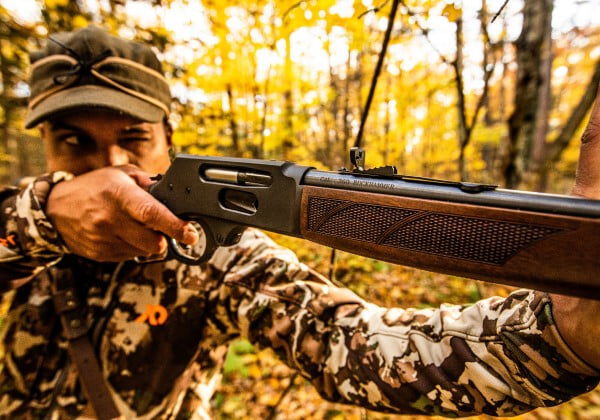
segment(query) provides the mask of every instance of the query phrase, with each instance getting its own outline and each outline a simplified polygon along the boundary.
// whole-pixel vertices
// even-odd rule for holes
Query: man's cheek
[[[138,166],[150,173],[163,173],[169,168],[170,162],[167,149],[158,149],[160,150],[155,150],[152,154],[146,155],[140,160]]]

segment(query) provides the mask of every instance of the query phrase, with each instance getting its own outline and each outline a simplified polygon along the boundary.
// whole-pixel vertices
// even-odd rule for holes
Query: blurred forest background
[[[354,142],[393,0],[222,1],[0,0],[0,185],[44,171],[43,151],[36,130],[24,130],[23,121],[28,95],[28,52],[39,47],[50,33],[96,24],[118,35],[153,44],[163,63],[176,99],[172,115],[177,150],[191,153],[286,159],[328,170],[348,166],[347,151]],[[491,183],[513,188],[568,193],[574,177],[580,136],[600,81],[600,0],[510,0],[502,10],[504,0],[402,0],[362,143],[368,152],[368,166],[395,164],[401,173]],[[231,347],[214,409],[221,418],[386,418],[393,417],[324,402],[307,383],[274,359],[270,352],[259,352],[242,340]],[[339,252],[332,262],[330,249],[279,236],[275,239],[295,250],[304,262],[333,277],[365,298],[386,306],[435,306],[443,302],[468,303],[493,294],[507,295],[509,288],[413,270]],[[528,419],[600,418],[600,389],[561,406],[521,416]]]

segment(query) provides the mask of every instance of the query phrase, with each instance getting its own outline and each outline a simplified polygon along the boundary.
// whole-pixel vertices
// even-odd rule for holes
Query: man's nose
[[[117,145],[110,145],[102,150],[102,154],[103,166],[115,166],[124,165],[129,163],[129,157],[127,151],[123,149]]]

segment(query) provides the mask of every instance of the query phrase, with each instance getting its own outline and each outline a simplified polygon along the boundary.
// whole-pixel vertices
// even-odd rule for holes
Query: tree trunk
[[[351,120],[352,115],[350,107],[350,99],[351,83],[350,85],[352,75],[351,60],[351,50],[349,49],[348,53],[348,57],[346,65],[346,77],[344,85],[344,95],[343,118],[343,145],[342,143],[343,153],[342,166],[345,166],[345,162],[346,156],[348,152],[348,145],[351,135],[350,118]]]
[[[485,76],[489,70],[488,66],[493,62],[495,67],[496,62],[497,46],[502,47],[502,40],[499,41],[497,45],[492,46],[487,27],[489,20],[489,16],[487,4],[487,0],[482,0],[482,4],[479,18],[480,20],[480,30],[483,36],[483,57],[482,68]],[[495,122],[490,105],[490,98],[488,94],[483,98],[481,106],[483,110],[483,121],[486,127],[492,126]],[[489,77],[488,79],[488,85],[489,83]]]
[[[520,35],[516,42],[517,79],[515,88],[514,109],[509,119],[509,144],[503,172],[504,180],[507,187],[512,188],[518,187],[522,180],[524,171],[530,158],[535,136],[543,131],[538,132],[538,123],[541,103],[545,94],[544,86],[544,46],[551,42],[551,23],[553,0],[525,0],[523,11],[523,27]]]
[[[383,165],[389,165],[390,139],[391,121],[390,104],[391,100],[392,84],[391,77],[388,72],[386,79],[385,109],[385,117],[383,125],[383,136],[384,140],[383,157]]]
[[[452,64],[455,74],[455,81],[457,93],[458,132],[459,138],[459,151],[458,166],[460,179],[463,180],[467,178],[465,158],[465,149],[468,144],[470,135],[470,130],[467,121],[466,106],[462,74],[464,65],[463,60],[463,48],[464,44],[463,37],[463,26],[462,17],[456,20],[456,57]]]
[[[292,149],[294,144],[293,140],[294,136],[294,124],[293,120],[294,110],[292,86],[293,79],[292,72],[291,48],[291,44],[289,36],[285,38],[286,46],[285,62],[284,73],[286,88],[283,93],[284,103],[283,121],[284,129],[284,133],[282,147],[282,154],[284,159],[289,159],[289,153]]]
[[[357,60],[357,67],[354,80],[356,81],[355,91],[356,93],[356,111],[358,116],[362,115],[363,97],[362,98],[363,80],[364,75],[365,77],[365,72],[363,72],[363,65],[362,61],[365,55],[368,57],[368,53],[364,53],[369,49],[363,49],[358,53]],[[346,149],[347,153],[354,144],[354,138],[353,140],[354,133],[351,132],[351,136],[347,140],[347,144]],[[345,160],[349,163],[347,156]]]
[[[541,84],[539,92],[539,99],[535,124],[535,130],[530,153],[530,158],[524,161],[525,179],[525,183],[528,188],[533,188],[539,191],[546,190],[545,178],[539,176],[543,174],[542,168],[546,159],[547,147],[547,139],[549,123],[549,116],[552,103],[552,98],[551,81],[553,57],[551,32],[552,31],[550,18],[547,23],[546,34],[549,34],[544,38],[541,53],[541,59],[540,68]]]
[[[545,190],[547,183],[550,168],[552,168],[555,163],[559,161],[563,152],[567,147],[585,118],[593,104],[597,94],[600,84],[600,59],[596,63],[593,74],[578,103],[573,110],[567,121],[562,128],[559,134],[552,143],[547,144],[546,157],[546,161],[539,167],[538,182],[536,189],[541,191]]]
[[[269,64],[265,81],[264,88],[264,92],[263,97],[264,99],[260,124],[260,142],[258,154],[258,157],[264,159],[265,157],[265,150],[266,134],[265,136],[267,122],[267,118],[269,107],[270,80],[271,76],[271,64]]]
[[[487,28],[488,23],[487,2],[483,0],[480,15],[480,28],[482,37],[483,51],[482,69],[484,76],[484,84],[482,92],[477,101],[470,120],[469,121],[464,91],[464,81],[463,77],[464,63],[463,50],[464,46],[462,17],[456,21],[456,55],[455,60],[451,63],[455,72],[455,79],[457,91],[457,101],[459,125],[459,152],[458,165],[460,180],[468,179],[468,172],[466,167],[465,152],[470,143],[475,125],[477,124],[479,113],[486,104],[488,100],[489,82],[495,68],[495,60],[492,54],[493,51]]]
[[[234,110],[234,100],[233,96],[232,87],[229,83],[226,86],[226,91],[228,99],[229,111],[229,126],[231,133],[232,147],[234,156],[241,156],[241,153],[239,141],[238,126]]]
[[[4,40],[0,39],[0,76],[2,80],[2,91],[0,95],[0,104],[3,109],[3,119],[0,125],[0,155],[4,155],[5,159],[0,159],[0,184],[5,184],[11,181],[10,176],[13,174],[11,161],[8,159],[11,155],[13,143],[10,137],[11,136],[10,129],[14,113],[14,106],[10,103],[11,91],[10,87],[14,85],[9,68],[8,61],[2,53]]]
[[[333,137],[329,132],[328,135],[329,142],[328,159],[327,165],[331,169],[335,169],[336,165],[338,168],[342,162],[339,161],[339,153],[338,149],[341,143],[340,132],[338,125],[338,121],[340,96],[341,96],[337,81],[337,77],[334,72],[331,62],[331,58],[330,43],[328,38],[327,45],[327,51],[329,59],[328,63],[329,77],[329,84],[333,97],[330,112],[332,121]]]
[[[502,64],[502,73],[499,90],[499,95],[498,112],[497,119],[500,121],[505,121],[507,112],[506,113],[507,105],[507,90],[506,86],[508,78],[508,63],[503,62],[506,55],[506,50],[507,44],[503,38],[499,48],[500,54],[500,60],[499,60]],[[505,20],[503,20],[503,32],[507,33],[507,24]]]

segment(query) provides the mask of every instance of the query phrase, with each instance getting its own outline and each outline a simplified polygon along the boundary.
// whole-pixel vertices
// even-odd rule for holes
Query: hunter
[[[0,417],[5,418],[144,418],[209,417],[209,400],[216,385],[227,342],[242,335],[260,348],[272,348],[283,361],[312,383],[325,399],[385,412],[461,416],[482,413],[501,416],[514,415],[539,407],[556,405],[594,388],[600,380],[600,302],[520,289],[506,298],[493,297],[469,306],[443,305],[438,309],[385,308],[365,301],[347,289],[337,287],[298,261],[295,255],[256,230],[248,229],[237,246],[218,249],[210,261],[196,268],[173,260],[141,263],[134,259],[165,253],[166,243],[160,232],[192,246],[201,242],[197,229],[172,214],[146,191],[152,175],[164,172],[169,165],[171,94],[159,61],[149,46],[117,38],[93,26],[73,32],[54,34],[42,49],[31,54],[31,93],[25,126],[40,128],[49,170],[22,188],[8,187],[1,191],[0,236],[1,291],[15,291],[2,334],[4,357],[0,378]],[[600,99],[583,138],[574,194],[600,200]]]

